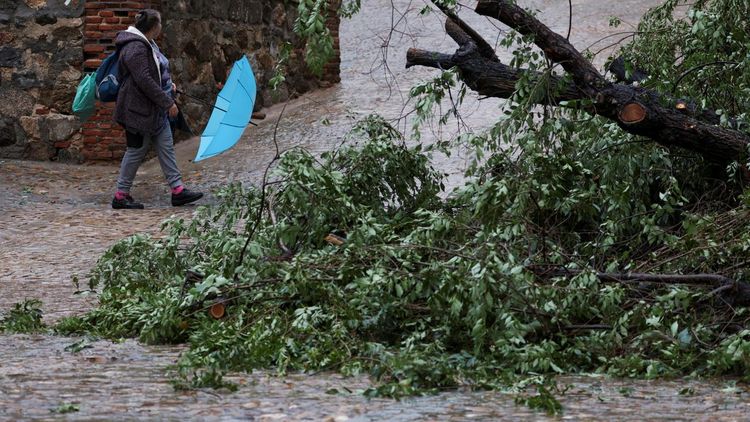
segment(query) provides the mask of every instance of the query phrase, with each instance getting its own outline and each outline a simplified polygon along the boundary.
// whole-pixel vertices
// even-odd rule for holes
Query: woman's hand
[[[172,92],[176,94],[177,92],[177,88],[175,84],[176,83],[172,83]]]
[[[175,102],[169,109],[168,112],[169,117],[173,118],[177,116],[179,112],[179,110]]]

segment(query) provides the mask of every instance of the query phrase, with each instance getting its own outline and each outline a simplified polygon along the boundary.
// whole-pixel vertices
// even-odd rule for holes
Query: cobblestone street
[[[0,161],[0,259],[1,265],[0,284],[3,293],[0,297],[0,309],[7,309],[14,303],[31,297],[43,300],[46,321],[51,322],[62,316],[84,312],[93,304],[89,298],[74,295],[75,289],[71,278],[76,275],[83,279],[100,255],[114,242],[128,235],[140,232],[155,233],[163,219],[173,214],[189,216],[194,208],[172,208],[169,204],[168,190],[159,179],[153,180],[150,174],[154,162],[147,163],[138,178],[141,182],[136,189],[150,205],[146,211],[126,212],[111,209],[109,205],[117,172],[116,166],[76,166],[47,163],[12,161]]]
[[[548,420],[546,415],[515,404],[513,395],[496,392],[449,391],[438,395],[401,400],[369,399],[357,393],[371,385],[365,377],[347,379],[335,374],[292,374],[281,378],[265,371],[230,377],[241,386],[233,395],[220,391],[176,391],[169,383],[168,370],[185,346],[145,346],[132,339],[117,342],[43,335],[4,335],[0,336],[0,420],[58,419],[75,420],[319,420],[328,421],[369,420]],[[78,295],[71,279],[78,277],[83,288],[87,283],[87,275],[103,252],[118,240],[138,232],[159,236],[159,223],[173,215],[189,219],[197,206],[172,207],[157,159],[145,162],[138,173],[132,195],[146,206],[146,210],[113,210],[110,206],[119,164],[76,165],[0,159],[0,315],[24,299],[41,299],[45,322],[50,324],[66,316],[84,313],[96,306],[96,295]],[[198,205],[214,203],[213,190],[229,182],[257,183],[276,150],[303,147],[319,154],[343,143],[354,121],[376,111],[409,133],[410,123],[400,119],[412,84],[438,75],[429,68],[404,69],[406,48],[416,46],[449,52],[456,46],[444,33],[437,13],[427,17],[411,16],[407,36],[393,41],[389,52],[381,47],[391,24],[391,2],[362,2],[363,13],[342,22],[342,83],[263,110],[267,118],[249,129],[233,149],[213,159],[192,163],[200,139],[194,138],[176,144],[177,160],[187,187],[207,193]],[[572,386],[561,398],[565,419],[600,420],[742,420],[750,409],[747,391],[732,380],[624,380],[585,376],[560,379],[559,384]],[[614,3],[574,0],[577,13],[571,39],[582,48],[616,30],[607,25],[608,15],[621,16],[625,22],[634,24],[653,0]],[[488,127],[499,115],[498,100],[467,99],[462,123],[472,128]],[[568,2],[528,1],[544,10],[541,15],[555,31],[567,30]],[[465,154],[458,150],[450,157],[437,157],[434,165],[446,173],[449,188],[460,183],[466,164]],[[81,411],[59,416],[49,412],[63,403],[77,403]],[[469,23],[492,34],[498,32],[491,22],[480,18]],[[398,7],[416,14],[424,4],[396,1]],[[422,137],[427,143],[439,136],[451,136],[447,127]],[[385,55],[392,62],[387,70],[378,63]],[[85,342],[81,352],[70,351],[70,345]],[[341,394],[325,394],[335,388]],[[680,393],[689,388],[693,395]]]

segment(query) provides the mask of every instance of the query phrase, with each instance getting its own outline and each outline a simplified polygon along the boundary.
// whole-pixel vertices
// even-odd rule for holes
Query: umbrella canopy
[[[219,93],[212,113],[201,137],[200,145],[195,160],[196,162],[219,154],[227,150],[236,144],[250,121],[256,97],[256,83],[253,71],[247,57],[243,56],[240,60],[235,62],[224,86]]]

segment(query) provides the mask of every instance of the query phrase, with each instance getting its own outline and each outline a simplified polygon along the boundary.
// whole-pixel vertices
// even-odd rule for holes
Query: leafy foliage
[[[0,332],[13,333],[33,333],[45,331],[47,328],[42,319],[43,314],[41,308],[42,302],[33,298],[20,303],[16,303],[6,316],[0,319]]]
[[[80,411],[80,405],[75,403],[70,403],[62,402],[55,408],[50,409],[50,413],[66,414]]]
[[[326,21],[329,10],[329,2],[326,0],[300,0],[297,8],[298,16],[295,21],[294,28],[295,33],[301,36],[306,42],[305,57],[305,61],[313,72],[318,75],[322,73],[324,65],[333,57],[334,51],[333,47],[334,43],[332,35],[326,25]],[[345,10],[349,10],[353,13],[358,9],[359,3],[347,3]]]
[[[673,93],[676,97],[689,98],[699,102],[700,106],[714,109],[722,115],[722,123],[727,124],[730,117],[746,122],[750,96],[750,76],[745,70],[750,64],[750,40],[745,17],[750,11],[750,4],[742,0],[698,0],[684,12],[685,1],[668,0],[658,7],[651,9],[638,27],[638,33],[633,42],[624,49],[625,56],[630,60],[631,66],[641,67],[650,76],[647,85],[666,93]]]
[[[202,208],[192,220],[175,219],[165,222],[163,237],[134,236],[121,241],[104,254],[91,275],[91,287],[101,288],[100,307],[82,317],[64,322],[66,332],[84,331],[107,337],[135,336],[148,343],[189,342],[190,348],[177,365],[177,387],[228,386],[221,376],[227,372],[274,367],[280,372],[334,370],[347,374],[369,373],[380,383],[366,394],[393,396],[433,392],[462,385],[484,388],[503,387],[521,378],[562,373],[595,372],[638,377],[725,374],[745,376],[750,368],[750,332],[747,328],[748,308],[727,305],[709,286],[603,282],[596,272],[715,273],[745,281],[750,247],[750,197],[733,184],[716,180],[696,157],[677,155],[621,131],[616,125],[577,110],[534,106],[530,98],[556,89],[544,57],[513,33],[503,43],[516,46],[514,64],[541,71],[544,77],[519,81],[515,98],[504,107],[504,118],[485,134],[464,134],[456,140],[472,147],[477,154],[464,186],[448,194],[420,144],[411,146],[384,120],[373,115],[355,127],[353,144],[317,157],[301,149],[283,154],[264,197],[258,188],[230,185],[219,191],[220,204]],[[440,103],[445,91],[456,88],[454,71],[414,89],[423,122],[430,104]],[[642,27],[670,28],[695,42],[695,51],[710,51],[700,29],[689,38],[670,14],[669,4],[648,15]],[[657,54],[638,58],[663,88],[675,80],[670,61]],[[537,396],[519,400],[552,413],[561,411],[550,386],[539,382]],[[735,1],[696,2],[687,19]],[[720,91],[706,90],[705,101],[734,110]],[[744,89],[734,90],[736,104],[743,104],[750,97]],[[710,19],[710,25],[735,25],[738,19]],[[672,46],[672,39],[655,39],[654,49]],[[219,304],[226,312],[219,319],[208,312]],[[246,235],[258,223],[254,237]]]
[[[516,403],[525,405],[533,409],[537,409],[545,411],[548,415],[557,415],[562,413],[562,406],[549,389],[544,385],[536,385],[538,393],[537,395],[527,397],[519,395],[516,399]]]

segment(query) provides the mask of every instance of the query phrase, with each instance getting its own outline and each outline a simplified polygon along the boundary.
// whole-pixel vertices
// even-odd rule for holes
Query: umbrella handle
[[[208,106],[212,106],[211,104],[204,100],[200,98],[190,95],[183,91],[178,89],[176,92],[179,94],[184,95],[197,101],[203,103],[203,104]]]

